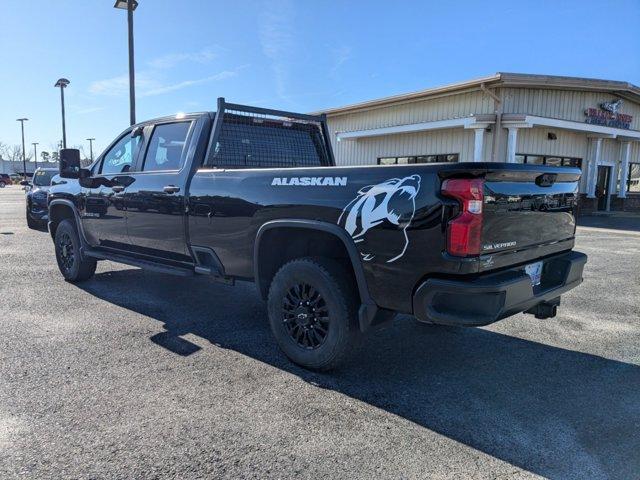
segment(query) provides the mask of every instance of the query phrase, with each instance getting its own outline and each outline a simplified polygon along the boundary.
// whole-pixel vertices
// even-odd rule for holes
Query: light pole
[[[20,118],[15,121],[17,121],[21,122],[22,144],[22,149],[23,171],[23,180],[27,180],[25,179],[27,178],[26,173],[25,142],[24,137],[24,122],[29,120],[27,119],[29,118]]]
[[[40,143],[36,142],[33,142],[32,144],[34,148],[34,155],[35,169],[37,169],[37,145]]]
[[[66,139],[65,116],[64,92],[64,90],[70,83],[69,79],[64,78],[60,78],[54,85],[56,87],[60,87],[61,99],[62,121],[63,146],[66,150]]]
[[[130,124],[133,125],[136,123],[135,118],[135,85],[134,62],[134,49],[133,26],[133,13],[139,3],[135,0],[115,0],[114,8],[127,10],[128,32],[128,43],[129,65],[129,85],[130,107]]]
[[[89,138],[85,139],[88,140],[90,144],[90,159],[92,163],[93,161],[93,157],[92,142],[95,141],[95,138]]]

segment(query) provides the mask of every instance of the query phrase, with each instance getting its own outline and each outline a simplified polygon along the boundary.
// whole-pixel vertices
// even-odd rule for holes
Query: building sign
[[[599,104],[599,108],[589,108],[585,110],[586,119],[586,123],[616,128],[629,129],[633,118],[631,115],[619,113],[621,107],[623,102],[621,98],[615,101],[605,102]]]

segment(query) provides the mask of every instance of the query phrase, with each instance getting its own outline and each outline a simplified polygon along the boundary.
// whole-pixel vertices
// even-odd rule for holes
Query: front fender
[[[74,220],[78,230],[83,249],[88,245],[84,232],[83,225],[78,210],[72,201],[68,199],[57,198],[50,201],[48,206],[49,216],[48,229],[53,239],[55,236],[55,230],[58,224],[64,219],[71,218]]]

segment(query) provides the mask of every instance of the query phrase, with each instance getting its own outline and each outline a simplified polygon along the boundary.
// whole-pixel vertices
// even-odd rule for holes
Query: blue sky
[[[278,0],[274,1],[141,0],[135,15],[137,94],[137,120],[184,111],[214,110],[216,97],[224,96],[231,101],[302,111],[311,111],[478,77],[499,71],[581,76],[628,81],[640,86],[640,1],[410,1],[342,1]],[[27,116],[26,140],[49,150],[61,138],[59,92],[52,86],[60,76],[72,80],[66,92],[68,144],[86,145],[86,137],[96,137],[97,151],[106,146],[128,123],[127,45],[126,12],[114,9],[112,0],[3,0],[0,21],[0,142],[16,145],[20,140],[18,117]]]

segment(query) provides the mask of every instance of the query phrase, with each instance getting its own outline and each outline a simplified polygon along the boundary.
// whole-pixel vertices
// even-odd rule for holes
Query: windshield
[[[37,186],[49,186],[54,172],[45,171],[41,170],[35,172],[33,179],[33,184]]]

